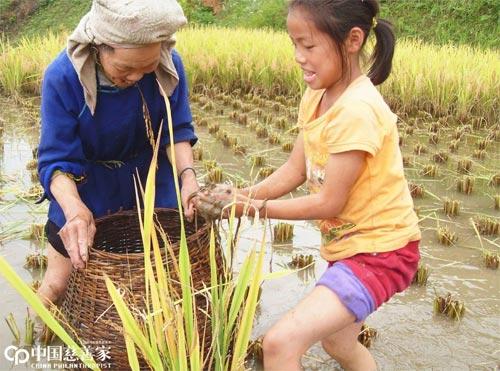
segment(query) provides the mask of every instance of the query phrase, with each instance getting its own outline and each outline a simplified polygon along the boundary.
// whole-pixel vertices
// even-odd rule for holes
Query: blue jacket
[[[133,176],[138,173],[144,186],[152,155],[152,148],[147,137],[140,93],[136,86],[121,89],[98,85],[97,106],[93,117],[85,103],[82,86],[65,50],[47,67],[42,86],[41,113],[41,137],[38,152],[38,169],[41,183],[50,202],[48,218],[61,228],[65,223],[64,214],[50,191],[50,184],[54,171],[59,170],[83,179],[77,182],[79,196],[96,218],[111,212],[130,209],[136,206],[135,191]],[[166,154],[165,146],[169,143],[169,137],[165,103],[159,91],[154,73],[145,75],[138,83],[147,103],[154,133],[157,139],[160,123],[163,119],[163,129],[160,135],[160,149],[156,185],[156,207],[177,207],[172,168]],[[187,81],[180,56],[174,50],[173,61],[179,76],[179,83],[169,100],[171,105],[175,142],[189,141],[193,146],[196,141],[189,104]]]

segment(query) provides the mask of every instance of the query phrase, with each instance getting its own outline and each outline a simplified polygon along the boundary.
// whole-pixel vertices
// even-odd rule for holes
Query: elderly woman
[[[48,267],[38,293],[42,300],[56,302],[65,289],[72,268],[84,268],[95,232],[94,218],[123,209],[132,209],[136,204],[134,174],[144,183],[152,157],[154,140],[159,140],[162,153],[159,157],[156,184],[156,207],[177,207],[172,167],[168,157],[170,145],[174,145],[177,171],[182,185],[181,196],[186,216],[190,219],[194,209],[188,202],[188,196],[199,188],[193,167],[192,145],[196,142],[188,99],[187,81],[180,56],[173,48],[175,41],[173,34],[187,22],[180,7],[174,0],[145,0],[132,2],[124,0],[94,0],[90,12],[83,17],[76,29],[69,37],[67,47],[47,68],[42,84],[41,118],[42,124],[39,151],[39,169],[40,180],[50,203],[47,223],[45,228],[48,241]],[[167,94],[172,112],[174,142],[170,144],[165,103],[159,84]],[[162,132],[158,129],[163,120]]]

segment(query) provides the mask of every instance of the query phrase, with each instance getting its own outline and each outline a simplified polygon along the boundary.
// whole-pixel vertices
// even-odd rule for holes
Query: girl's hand
[[[77,269],[83,269],[88,259],[88,248],[93,245],[94,238],[96,230],[94,219],[92,214],[88,208],[82,203],[80,202],[72,208],[66,216],[66,222],[59,232],[59,234],[67,251],[73,265]]]

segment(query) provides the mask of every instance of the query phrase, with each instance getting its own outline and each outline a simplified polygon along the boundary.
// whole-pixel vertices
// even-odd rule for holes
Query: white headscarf
[[[178,76],[172,60],[171,50],[175,44],[174,33],[187,22],[180,5],[174,0],[93,0],[91,9],[81,20],[74,32],[69,36],[67,46],[67,53],[77,73],[84,90],[85,101],[93,115],[95,111],[97,94],[97,88],[95,59],[90,46],[104,44],[121,47],[131,48],[159,42],[162,43],[159,67],[155,71],[158,80],[167,94],[171,95],[178,83]]]

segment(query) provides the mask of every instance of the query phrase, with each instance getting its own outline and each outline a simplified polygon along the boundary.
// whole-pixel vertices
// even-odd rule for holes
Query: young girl
[[[419,258],[418,244],[420,233],[403,169],[402,157],[398,146],[397,119],[374,86],[383,83],[390,73],[395,41],[391,25],[377,17],[379,6],[376,0],[291,0],[287,22],[288,32],[295,48],[295,59],[303,71],[304,79],[308,86],[300,105],[298,121],[301,131],[288,161],[269,177],[257,185],[239,192],[239,200],[250,203],[270,218],[300,220],[318,220],[322,236],[321,255],[330,263],[313,291],[271,328],[264,338],[264,365],[266,370],[301,370],[301,356],[315,343],[321,341],[324,349],[347,370],[376,370],[375,361],[366,348],[357,341],[361,326],[366,317],[394,295],[408,287],[416,271]],[[363,48],[371,31],[375,34],[376,43],[368,76],[362,73],[360,63]],[[309,185],[310,195],[289,200],[274,200],[296,188],[305,181]]]

